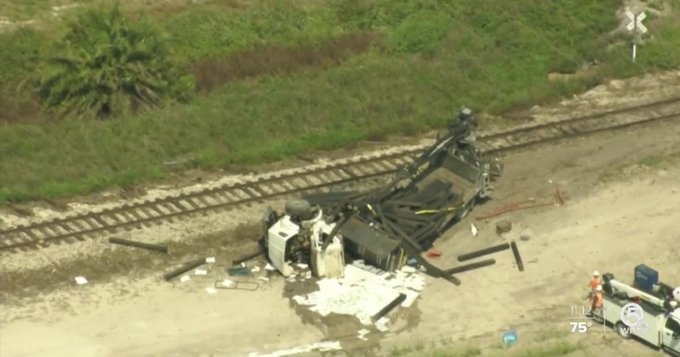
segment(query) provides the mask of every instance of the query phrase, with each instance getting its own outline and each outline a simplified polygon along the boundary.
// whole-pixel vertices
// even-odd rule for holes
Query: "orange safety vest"
[[[593,305],[595,308],[602,308],[603,306],[603,296],[601,292],[597,292],[594,296],[594,300]]]
[[[591,280],[590,285],[592,290],[594,290],[598,287],[597,286],[601,285],[601,280],[598,276],[598,278],[593,277]]]

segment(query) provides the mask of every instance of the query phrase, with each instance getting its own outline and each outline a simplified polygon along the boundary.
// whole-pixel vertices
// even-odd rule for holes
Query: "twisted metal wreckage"
[[[286,277],[294,273],[293,263],[309,264],[317,277],[342,278],[345,264],[345,254],[390,272],[400,269],[410,259],[415,259],[431,276],[444,278],[457,285],[461,282],[451,274],[463,270],[459,268],[443,270],[431,264],[421,256],[443,232],[466,216],[477,202],[488,197],[493,189],[493,182],[502,175],[503,165],[497,158],[485,158],[475,145],[476,121],[470,110],[464,107],[444,138],[439,138],[417,158],[399,169],[393,179],[383,186],[369,190],[303,194],[301,199],[287,202],[284,214],[280,215],[269,207],[264,214],[262,248],[272,265]]]

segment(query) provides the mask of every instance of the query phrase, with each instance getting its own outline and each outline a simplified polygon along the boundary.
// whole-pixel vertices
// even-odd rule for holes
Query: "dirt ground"
[[[205,254],[217,256],[205,275],[192,275],[189,281],[164,282],[160,277],[169,265],[144,264],[144,259],[163,259],[150,256],[138,256],[124,272],[112,268],[109,275],[101,274],[82,287],[60,275],[57,267],[77,255],[111,253],[102,240],[86,243],[87,248],[59,247],[17,257],[2,256],[2,274],[20,271],[22,264],[59,279],[59,285],[43,285],[30,296],[18,296],[5,291],[0,312],[0,356],[139,356],[143,355],[196,356],[245,356],[252,352],[264,354],[322,341],[339,341],[344,349],[338,355],[395,355],[395,348],[409,344],[477,345],[485,355],[498,355],[500,351],[494,347],[503,331],[516,328],[521,340],[517,352],[545,341],[547,330],[575,341],[584,348],[573,356],[651,355],[657,352],[639,342],[621,340],[611,331],[604,333],[594,328],[586,335],[570,335],[571,306],[581,306],[591,270],[611,272],[624,281],[631,281],[634,266],[643,263],[656,268],[665,283],[680,284],[680,222],[677,211],[680,194],[680,122],[676,120],[614,133],[601,134],[512,153],[504,158],[506,170],[491,201],[477,207],[470,216],[435,244],[444,254],[433,262],[443,267],[452,267],[457,254],[504,240],[518,239],[526,271],[519,272],[509,251],[494,254],[496,265],[459,275],[463,285],[455,286],[444,280],[426,279],[427,285],[415,306],[392,313],[392,330],[384,335],[372,329],[366,342],[356,339],[357,323],[342,317],[319,318],[287,299],[298,289],[274,274],[269,281],[254,279],[259,285],[257,291],[219,290],[212,294],[206,289],[225,277],[224,266],[242,251],[233,247],[225,251],[205,248]],[[249,208],[192,218],[192,224],[179,222],[123,234],[127,239],[140,234],[157,240],[183,242],[193,236],[224,237],[235,233],[224,221],[256,220],[263,205],[254,205]],[[474,219],[506,205],[531,198],[551,203],[557,185],[566,204],[513,212],[484,221]],[[513,230],[500,238],[494,231],[497,220],[507,219],[513,223]],[[88,258],[80,273],[88,278],[88,268],[107,261]],[[480,230],[475,238],[470,232],[470,222]],[[35,276],[27,275],[23,283],[32,286]],[[241,242],[244,253],[253,247],[247,242]],[[189,257],[175,254],[173,264]]]

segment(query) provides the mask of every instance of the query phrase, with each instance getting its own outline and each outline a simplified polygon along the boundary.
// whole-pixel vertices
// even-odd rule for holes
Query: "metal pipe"
[[[518,268],[520,272],[524,271],[524,267],[521,256],[518,249],[516,242],[512,241],[514,242],[511,242],[511,246]]]
[[[117,244],[145,249],[152,250],[168,254],[168,246],[164,244],[153,244],[134,241],[127,240],[113,237],[109,238],[109,243]]]
[[[371,318],[373,322],[377,321],[388,313],[399,305],[406,299],[406,295],[400,292],[399,296],[392,301],[387,305],[384,307]]]
[[[481,256],[490,254],[504,250],[510,248],[510,244],[506,243],[498,245],[467,253],[460,255],[457,258],[458,261],[464,261],[476,258]]]
[[[184,264],[180,267],[172,271],[165,274],[164,278],[167,282],[174,278],[187,272],[192,269],[196,268],[206,263],[206,258],[201,258],[188,262]]]
[[[232,265],[238,265],[242,263],[252,259],[261,255],[264,252],[260,249],[258,249],[257,252],[251,253],[241,257],[237,259],[232,261]]]

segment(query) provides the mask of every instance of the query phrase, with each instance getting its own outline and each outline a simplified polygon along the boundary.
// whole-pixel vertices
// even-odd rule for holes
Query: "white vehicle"
[[[285,276],[289,276],[294,273],[293,263],[310,263],[313,274],[318,277],[341,278],[344,272],[344,253],[342,241],[342,237],[336,234],[331,238],[336,223],[328,223],[323,220],[323,211],[316,207],[311,207],[308,202],[301,200],[294,200],[286,203],[286,214],[282,217],[278,218],[272,210],[267,211],[264,218],[264,232],[265,236],[262,242],[266,253],[273,266]]]
[[[653,293],[641,290],[629,285],[613,279],[613,275],[605,273],[605,280],[603,292],[604,299],[603,306],[603,317],[605,321],[613,325],[618,334],[622,337],[627,339],[634,336],[658,348],[662,349],[671,355],[680,356],[680,308],[678,308],[678,288],[673,291],[672,297],[668,296],[663,297]]]

